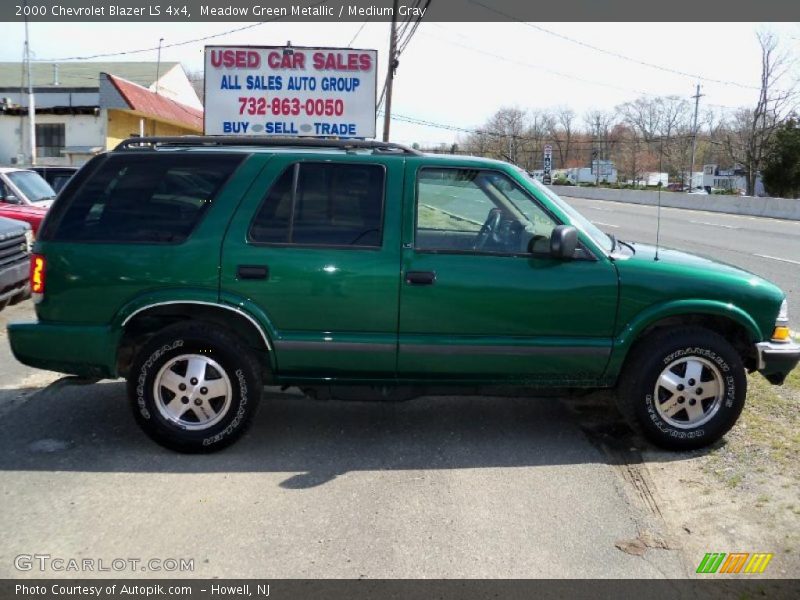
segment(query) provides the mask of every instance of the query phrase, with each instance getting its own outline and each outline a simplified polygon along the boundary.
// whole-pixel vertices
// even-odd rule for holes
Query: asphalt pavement
[[[661,208],[660,245],[709,257],[744,269],[775,283],[786,293],[789,302],[790,324],[794,330],[800,330],[800,221],[796,221],[669,208]],[[650,206],[568,197],[564,196],[567,201],[604,231],[623,240],[654,244],[656,240],[658,208]]]
[[[122,383],[107,382],[88,387],[58,386],[42,392],[8,415],[0,428],[0,469],[4,481],[0,577],[41,575],[13,569],[14,557],[21,553],[45,553],[61,557],[99,557],[109,563],[116,557],[195,559],[195,576],[295,578],[580,577],[675,577],[684,573],[677,550],[653,549],[642,558],[620,551],[615,545],[659,526],[627,497],[620,478],[557,400],[478,398],[430,398],[394,405],[355,403],[316,403],[273,391],[267,394],[251,433],[227,451],[210,456],[179,455],[154,446],[133,424]]]
[[[138,429],[129,410],[123,381],[78,385],[53,373],[33,372],[15,362],[4,343],[0,360],[0,474],[3,507],[0,516],[0,577],[109,577],[108,571],[70,572],[15,568],[17,556],[48,555],[52,558],[102,561],[106,568],[116,559],[193,560],[193,570],[182,572],[123,570],[112,575],[153,577],[382,578],[677,577],[689,572],[679,549],[658,547],[665,525],[622,475],[618,460],[585,434],[573,412],[556,398],[424,398],[397,404],[310,401],[291,391],[268,388],[250,433],[218,455],[180,455],[157,446]],[[8,319],[33,318],[28,302],[0,314],[1,329]],[[643,539],[652,546],[642,557],[620,550]]]

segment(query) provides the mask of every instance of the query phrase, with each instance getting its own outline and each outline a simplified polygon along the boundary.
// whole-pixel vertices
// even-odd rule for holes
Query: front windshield
[[[52,188],[41,176],[34,172],[30,171],[14,171],[6,174],[13,183],[24,195],[30,202],[37,202],[51,199],[56,195]]]
[[[607,252],[611,252],[614,247],[614,243],[610,237],[598,228],[575,209],[547,187],[532,177],[526,172],[520,169],[527,179],[537,190],[546,195],[548,199],[570,217],[571,222],[589,236],[602,248]]]

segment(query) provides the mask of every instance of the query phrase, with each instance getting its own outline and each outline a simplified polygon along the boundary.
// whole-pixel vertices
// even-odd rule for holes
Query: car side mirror
[[[21,204],[21,202],[19,198],[12,194],[9,194],[2,197],[2,201],[7,203],[10,204],[17,204],[15,205]]]
[[[553,230],[550,237],[550,256],[554,258],[567,259],[573,258],[577,246],[578,238],[578,233],[575,227],[567,225],[558,225]]]

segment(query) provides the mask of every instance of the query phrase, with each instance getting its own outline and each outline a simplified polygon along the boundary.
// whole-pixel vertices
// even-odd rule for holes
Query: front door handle
[[[269,275],[269,268],[265,265],[239,265],[237,268],[237,279],[244,280],[268,279]]]
[[[435,283],[436,279],[436,273],[432,271],[406,271],[406,282],[411,285],[431,285]]]

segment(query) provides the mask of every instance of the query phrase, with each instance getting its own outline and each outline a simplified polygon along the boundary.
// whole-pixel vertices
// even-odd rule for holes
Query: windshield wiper
[[[635,254],[636,251],[634,246],[632,244],[622,240],[619,240],[619,243],[626,246]]]
[[[610,251],[612,253],[614,252],[618,244],[616,236],[613,234],[607,233],[606,235],[611,239],[612,243],[612,247]]]

